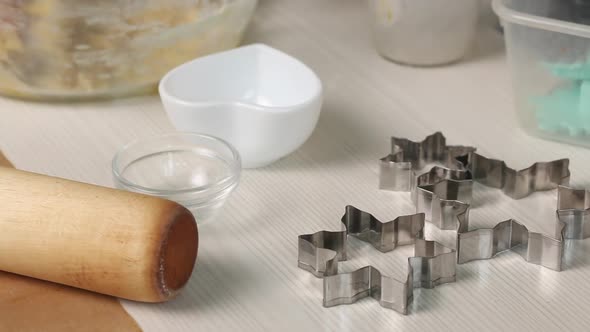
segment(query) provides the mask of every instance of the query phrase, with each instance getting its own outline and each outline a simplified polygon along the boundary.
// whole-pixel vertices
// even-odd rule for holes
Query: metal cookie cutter
[[[590,191],[582,189],[574,189],[569,187],[561,186],[558,189],[558,202],[557,219],[566,224],[564,235],[566,239],[584,239],[590,237]]]
[[[457,230],[457,216],[468,211],[472,199],[473,183],[471,172],[463,170],[454,170],[435,166],[428,172],[416,177],[412,184],[411,196],[417,213],[425,213],[425,219],[429,221],[441,230]]]
[[[427,137],[421,142],[416,142],[403,138],[391,137],[391,150],[390,154],[380,160],[380,180],[379,187],[380,189],[396,191],[410,191],[415,177],[415,171],[423,168],[428,164],[436,163],[451,168],[455,167],[457,157],[475,151],[475,147],[461,146],[450,146],[446,144],[446,139],[441,132],[437,132]]]
[[[490,187],[501,189],[505,195],[515,199],[523,198],[537,191],[556,189],[560,185],[568,184],[570,178],[569,163],[569,159],[561,159],[548,162],[538,162],[523,170],[516,170],[508,167],[504,161],[493,159],[489,159],[475,152],[471,152],[462,156],[458,156],[456,159],[463,167],[471,172],[473,180]]]
[[[543,266],[561,272],[565,239],[584,239],[590,236],[590,193],[585,190],[578,190],[564,186],[558,186],[558,203],[555,222],[555,236],[549,236],[539,233],[530,232],[525,226],[513,219],[498,223],[494,228],[468,231],[468,210],[458,214],[458,224],[457,255],[459,264],[474,260],[491,258],[497,254],[506,250],[512,250],[521,255],[527,262]]]
[[[550,190],[569,183],[570,175],[568,159],[562,159],[549,162],[538,162],[523,170],[515,170],[506,166],[505,161],[489,159],[475,152],[471,152],[465,155],[456,157],[458,169],[451,169],[440,167],[434,167],[428,172],[416,177],[411,185],[412,199],[417,211],[426,214],[426,220],[430,221],[441,229],[448,230],[456,229],[457,216],[470,206],[474,181],[490,187],[501,189],[508,196],[514,199],[519,199],[527,196],[536,191]]]
[[[426,212],[426,218],[432,220],[435,225],[442,229],[457,229],[457,258],[459,264],[479,259],[488,259],[503,251],[510,249],[520,254],[526,261],[556,270],[561,270],[564,238],[584,238],[590,231],[590,227],[586,225],[589,214],[590,200],[584,191],[571,189],[559,185],[569,181],[568,159],[544,163],[537,163],[523,171],[515,171],[509,168],[501,161],[491,160],[490,164],[501,166],[497,168],[485,167],[477,171],[477,177],[473,175],[475,171],[468,165],[465,171],[436,168],[418,177],[411,193],[418,212]],[[501,222],[491,229],[468,230],[469,218],[469,205],[473,178],[483,180],[484,184],[499,188],[512,197],[523,197],[535,191],[553,189],[559,186],[555,236],[547,236],[540,233],[529,232],[527,228],[517,221],[512,219]],[[484,163],[489,162],[487,158],[470,153]]]
[[[379,301],[381,306],[393,309],[403,314],[407,314],[409,305],[413,298],[413,287],[433,288],[437,285],[455,281],[455,251],[445,247],[436,242],[423,240],[424,214],[418,214],[399,217],[392,221],[383,223],[368,213],[348,205],[341,220],[346,230],[339,232],[324,231],[299,236],[299,248],[298,265],[318,277],[323,277],[324,296],[323,305],[327,307],[353,303],[362,298],[370,296]],[[408,273],[406,279],[401,281],[381,274],[379,270],[370,265],[349,273],[338,274],[338,261],[346,260],[346,243],[347,235],[351,235],[371,244],[381,252],[392,251],[397,245],[415,244],[415,257],[408,258]]]
[[[556,233],[554,237],[529,231],[526,226],[513,219],[502,221],[492,228],[485,228],[468,231],[468,211],[458,215],[457,244],[457,263],[460,264],[475,260],[489,259],[502,252],[509,250],[516,252],[528,262],[558,271],[562,270],[563,245],[565,224],[557,220]]]

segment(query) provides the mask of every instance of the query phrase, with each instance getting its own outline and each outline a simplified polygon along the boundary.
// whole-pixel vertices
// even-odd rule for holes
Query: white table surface
[[[405,316],[381,307],[372,298],[350,305],[323,309],[321,280],[297,268],[297,235],[325,229],[339,230],[339,220],[347,203],[366,210],[385,220],[413,212],[409,194],[385,192],[377,190],[377,160],[388,152],[390,135],[419,139],[435,131],[443,131],[451,144],[475,145],[486,156],[504,159],[515,168],[524,168],[534,162],[570,157],[573,185],[590,187],[590,150],[529,137],[519,128],[513,110],[511,89],[501,36],[490,27],[481,28],[473,54],[459,64],[437,68],[416,68],[399,66],[378,57],[372,45],[364,0],[261,0],[245,42],[263,42],[295,56],[315,70],[325,86],[325,102],[316,131],[300,150],[267,168],[244,171],[241,184],[216,222],[200,227],[201,245],[197,265],[190,283],[180,297],[166,304],[154,305],[124,301],[124,306],[145,331],[244,331],[389,330],[428,331],[589,330],[590,279],[590,240],[567,242],[566,270],[558,273],[526,262],[515,253],[504,253],[491,260],[467,263],[457,267],[457,282],[428,290],[418,290],[410,315]],[[130,140],[172,130],[157,96],[106,102],[68,105],[31,103],[0,98],[0,147],[18,168],[112,187],[110,161],[117,148]],[[477,186],[472,216],[475,226],[492,226],[497,222],[514,216],[534,231],[552,231],[556,191],[538,193],[517,202],[504,197],[498,191]],[[414,253],[409,245],[384,255],[357,241],[351,241],[350,261],[342,264],[343,272],[368,264],[376,264],[383,272],[401,279],[405,276],[406,258]],[[442,240],[450,238],[433,230],[428,236]]]

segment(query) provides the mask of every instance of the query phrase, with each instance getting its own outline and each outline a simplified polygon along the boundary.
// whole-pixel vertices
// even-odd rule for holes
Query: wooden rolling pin
[[[198,244],[198,232],[194,218],[188,210],[177,203],[159,198],[122,191],[8,168],[0,167],[0,270],[54,282],[132,300],[148,302],[162,302],[174,297],[190,278],[196,260]]]

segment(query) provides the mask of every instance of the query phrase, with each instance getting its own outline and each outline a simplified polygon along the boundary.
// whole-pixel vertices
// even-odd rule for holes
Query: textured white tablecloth
[[[295,56],[315,70],[325,86],[325,102],[319,124],[310,140],[299,151],[267,168],[244,171],[241,184],[216,222],[200,227],[201,245],[196,270],[184,294],[168,304],[154,305],[125,302],[125,307],[146,331],[313,331],[320,330],[455,331],[590,330],[590,285],[585,284],[590,277],[590,240],[570,242],[566,270],[559,273],[524,262],[516,253],[504,253],[492,260],[473,262],[458,266],[457,282],[418,292],[409,317],[381,307],[376,301],[367,298],[353,305],[325,309],[321,304],[321,281],[297,267],[297,235],[324,229],[336,230],[345,205],[353,204],[385,220],[414,211],[408,194],[383,192],[377,189],[377,160],[389,151],[389,136],[394,135],[418,140],[435,131],[443,131],[451,144],[475,145],[486,156],[504,159],[513,167],[524,168],[535,162],[570,157],[573,184],[590,187],[590,151],[530,137],[519,128],[513,111],[512,96],[501,36],[488,26],[479,33],[475,51],[464,62],[441,68],[417,68],[398,66],[379,57],[372,46],[365,1],[341,0],[262,0],[249,30],[246,42],[263,42]],[[132,139],[173,130],[156,96],[110,102],[68,105],[42,104],[0,99],[0,148],[19,168],[112,187],[110,161],[117,148]],[[516,217],[534,231],[552,231],[556,192],[538,193],[517,202],[506,198],[497,191],[477,186],[472,217],[475,226],[491,226],[506,218]],[[351,241],[350,261],[342,264],[343,272],[368,264],[375,264],[384,272],[400,279],[405,276],[406,258],[413,253],[410,245],[386,254],[377,253],[370,246]]]

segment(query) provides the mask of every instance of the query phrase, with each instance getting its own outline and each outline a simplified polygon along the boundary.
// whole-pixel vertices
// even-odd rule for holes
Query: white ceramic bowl
[[[164,76],[159,85],[159,91],[163,104],[170,119],[177,130],[202,133],[218,137],[232,144],[240,152],[243,167],[250,168],[265,166],[293,152],[307,140],[316,126],[322,103],[322,85],[315,73],[301,62],[286,54],[263,44],[254,44],[199,58],[175,68]]]

